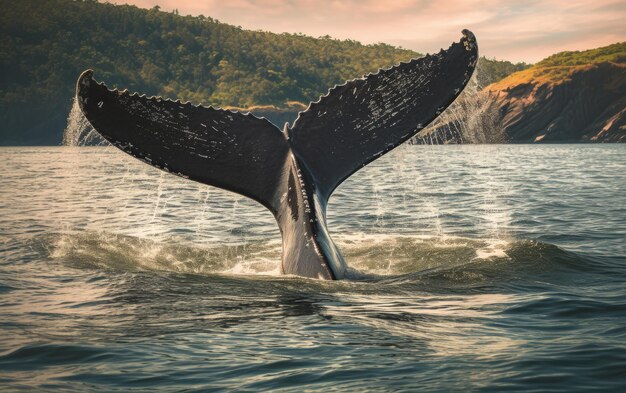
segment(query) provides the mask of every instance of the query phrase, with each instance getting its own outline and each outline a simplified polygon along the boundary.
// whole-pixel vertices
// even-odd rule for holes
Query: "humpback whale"
[[[322,279],[341,279],[345,277],[347,264],[328,233],[326,222],[326,208],[333,191],[353,173],[412,137],[431,122],[454,101],[467,84],[476,66],[478,55],[476,39],[470,31],[464,29],[462,39],[445,50],[393,66],[334,87],[298,115],[294,123],[285,125],[282,131],[266,119],[243,113],[187,103],[110,89],[102,82],[95,82],[92,69],[83,72],[77,81],[76,99],[84,115],[97,132],[119,149],[155,167],[185,178],[238,193],[259,202],[272,212],[279,226],[282,237],[282,273]]]

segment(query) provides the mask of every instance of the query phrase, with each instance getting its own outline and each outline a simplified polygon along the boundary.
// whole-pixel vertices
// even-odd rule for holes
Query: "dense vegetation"
[[[582,51],[567,51],[558,53],[548,57],[535,65],[538,67],[563,66],[572,66],[592,64],[608,61],[618,63],[622,63],[626,62],[626,42],[622,42],[594,49]]]
[[[479,88],[483,88],[506,77],[511,74],[528,68],[531,65],[524,63],[518,63],[514,64],[508,61],[502,61],[494,59],[488,59],[482,56],[478,64],[477,80]]]
[[[260,31],[249,31],[202,16],[194,17],[159,11],[158,7],[148,10],[130,6],[118,6],[90,1],[60,0],[0,0],[0,143],[54,143],[60,140],[57,128],[62,127],[72,99],[75,80],[83,69],[94,68],[96,79],[107,81],[108,86],[117,86],[153,95],[174,97],[199,103],[248,108],[257,105],[298,108],[297,102],[307,103],[317,98],[332,85],[420,55],[415,52],[384,44],[364,45],[352,40],[338,40],[328,37],[314,38],[298,34],[277,34]],[[483,61],[481,66],[490,68],[490,75],[503,76],[515,70],[510,62]]]

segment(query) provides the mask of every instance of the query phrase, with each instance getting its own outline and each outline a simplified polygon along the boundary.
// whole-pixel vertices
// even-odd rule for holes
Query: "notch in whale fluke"
[[[403,63],[336,86],[302,112],[292,126],[283,132],[268,121],[248,114],[172,101],[158,97],[149,97],[112,90],[94,80],[92,70],[83,71],[77,82],[76,94],[80,108],[96,131],[118,148],[149,164],[179,176],[242,194],[255,200],[267,207],[277,220],[283,239],[282,269],[284,273],[324,279],[338,279],[344,277],[347,265],[329,235],[326,226],[326,205],[332,193],[341,182],[367,164],[409,139],[435,119],[462,91],[474,71],[478,57],[477,41],[471,31],[463,30],[463,37],[446,50]]]

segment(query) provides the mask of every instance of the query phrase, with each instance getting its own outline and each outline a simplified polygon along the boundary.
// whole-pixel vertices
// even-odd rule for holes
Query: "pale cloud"
[[[384,42],[402,46],[422,52],[434,52],[458,39],[462,28],[468,28],[476,34],[483,55],[516,61],[537,61],[558,51],[587,49],[626,40],[626,0],[600,0],[596,1],[576,0],[437,0],[399,0],[391,1],[369,0],[180,0],[109,0],[114,3],[129,3],[148,9],[158,4],[165,12],[177,8],[181,14],[210,16],[223,22],[255,30],[259,29],[277,32],[299,32],[314,36],[330,35],[342,39],[353,39],[366,43]]]

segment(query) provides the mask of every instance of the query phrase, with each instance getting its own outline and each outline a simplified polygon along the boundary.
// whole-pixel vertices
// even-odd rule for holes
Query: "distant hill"
[[[79,73],[88,68],[94,68],[96,79],[103,80],[109,85],[149,94],[232,108],[250,108],[280,124],[295,117],[295,113],[336,84],[421,55],[416,52],[384,44],[364,45],[352,40],[338,40],[328,37],[314,38],[298,34],[277,34],[260,31],[249,31],[202,16],[194,17],[159,11],[158,7],[148,10],[130,6],[119,6],[91,1],[56,0],[0,0],[0,144],[59,144],[73,95],[74,84]],[[486,85],[526,66],[502,61],[484,60],[491,67],[481,83]]]
[[[147,10],[131,6],[119,6],[91,1],[51,0],[0,0],[0,63],[2,78],[0,85],[0,137],[3,143],[13,142],[58,143],[60,135],[50,135],[49,127],[64,123],[71,101],[75,82],[80,72],[93,67],[96,79],[105,80],[109,86],[117,86],[144,93],[221,106],[247,107],[255,105],[271,105],[281,107],[288,101],[309,102],[337,83],[420,55],[415,52],[383,44],[365,45],[349,40],[337,40],[327,37],[318,39],[298,34],[276,34],[259,31],[249,31],[205,17],[182,16],[153,9]]]
[[[626,142],[626,42],[590,50],[558,53],[547,58],[528,69],[513,74],[485,88],[496,100],[500,109],[501,124],[511,141],[528,142],[553,142],[576,141],[603,142]]]

